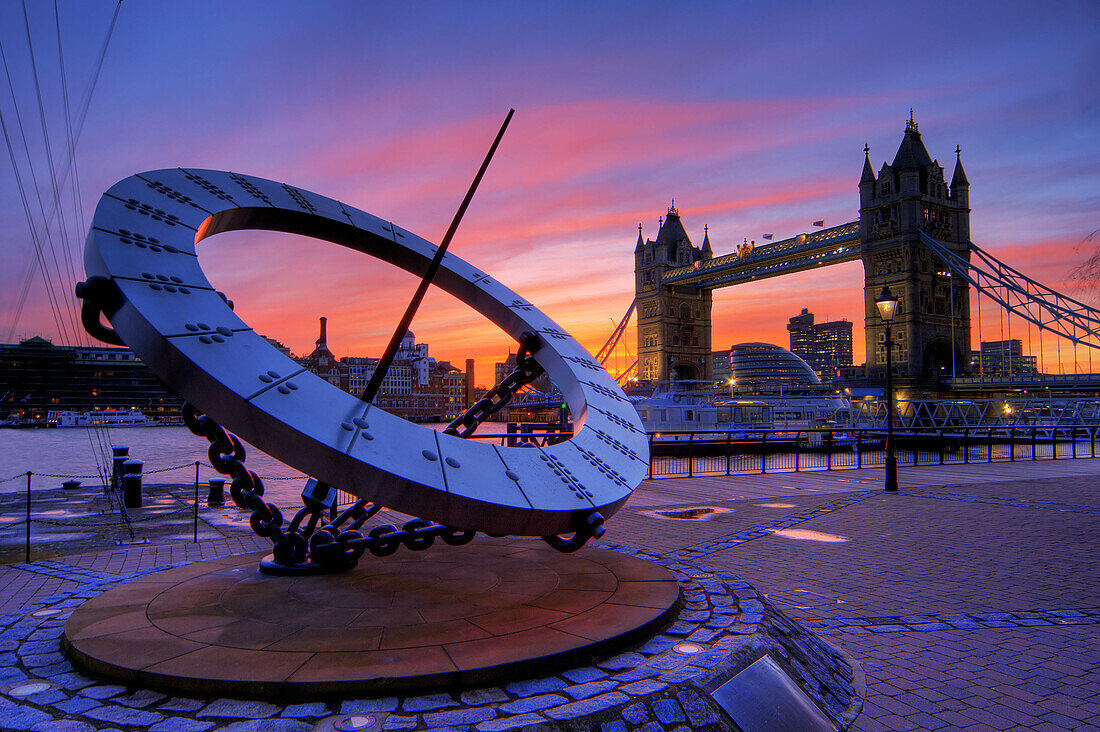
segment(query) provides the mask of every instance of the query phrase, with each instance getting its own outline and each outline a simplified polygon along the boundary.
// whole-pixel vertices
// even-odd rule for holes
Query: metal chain
[[[210,442],[208,457],[213,469],[232,478],[230,492],[235,504],[244,509],[252,511],[249,522],[255,534],[263,538],[270,538],[277,551],[287,541],[281,529],[283,521],[280,511],[274,504],[263,501],[263,485],[259,476],[245,467],[243,462],[246,456],[245,449],[238,438],[227,431],[206,415],[198,412],[193,405],[185,402],[182,412],[185,424],[192,433],[206,438]]]
[[[156,469],[143,469],[141,473],[143,476],[189,468],[194,466],[194,462],[189,462],[180,465]],[[37,477],[63,478],[78,479],[98,479],[104,477],[101,475],[77,475],[59,474],[37,473],[32,474]],[[25,473],[21,473],[19,477],[25,476]]]
[[[284,532],[282,515],[276,505],[262,501],[263,489],[261,478],[244,466],[245,450],[239,439],[186,402],[183,409],[184,421],[192,433],[207,438],[210,443],[208,454],[213,469],[232,477],[231,495],[238,506],[252,512],[249,523],[259,537],[272,539],[274,560],[291,566],[309,561],[332,568],[353,566],[366,550],[379,557],[391,555],[403,544],[411,550],[420,551],[429,548],[437,536],[452,547],[473,541],[476,532],[438,524],[422,519],[409,520],[401,530],[392,525],[377,526],[364,536],[360,529],[364,522],[381,510],[381,506],[362,498],[330,522],[317,529],[327,505],[311,498],[304,498],[305,506],[299,510]]]
[[[313,561],[326,566],[354,564],[366,550],[376,557],[392,556],[402,544],[411,551],[422,551],[431,547],[438,536],[449,546],[458,546],[471,542],[477,533],[439,524],[418,518],[406,522],[400,530],[395,525],[383,525],[375,527],[364,535],[360,529],[363,523],[382,508],[376,504],[363,499],[347,509],[333,521],[308,537],[309,558]],[[352,522],[345,530],[339,527],[350,518]]]
[[[482,422],[506,406],[521,388],[531,383],[544,373],[543,368],[531,355],[542,346],[536,333],[528,331],[523,333],[516,359],[517,368],[502,381],[491,389],[462,415],[448,425],[442,432],[465,439],[472,435]]]

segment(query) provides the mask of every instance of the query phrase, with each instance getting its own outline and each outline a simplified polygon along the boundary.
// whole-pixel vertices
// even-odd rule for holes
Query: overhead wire
[[[12,137],[0,112],[0,121],[24,211],[34,254],[28,263],[16,292],[16,303],[8,330],[9,341],[17,328],[28,299],[36,268],[41,275],[57,332],[66,343],[91,345],[90,339],[79,323],[79,305],[71,294],[76,281],[80,242],[68,235],[74,218],[79,233],[85,227],[80,195],[79,172],[75,154],[77,145],[119,16],[121,0],[116,3],[104,40],[93,67],[92,75],[79,107],[78,118],[74,126],[67,76],[58,0],[54,1],[54,31],[56,37],[65,141],[62,165],[56,166],[46,113],[46,107],[26,2],[21,5],[48,174],[41,176],[36,170],[10,68],[0,44],[0,60],[3,64],[31,185],[34,189],[41,218],[40,224],[32,212],[27,188]],[[109,462],[109,433],[105,426],[95,425],[87,434],[100,474],[105,476],[105,467]],[[43,198],[39,177],[49,184],[50,199],[48,207]],[[71,191],[72,214],[66,215],[66,198]],[[55,243],[54,220],[60,241]]]
[[[63,109],[66,152],[72,168],[71,185],[73,214],[77,220],[76,225],[77,236],[72,241],[72,245],[62,247],[69,273],[69,286],[74,288],[77,281],[77,271],[74,265],[74,248],[78,246],[79,235],[84,229],[84,220],[80,198],[78,171],[72,129],[70,104],[64,58],[58,0],[54,0],[55,27],[58,58],[58,66]],[[85,343],[89,343],[86,332],[81,328],[77,328],[78,335]],[[59,188],[66,187],[63,179]],[[61,203],[58,199],[56,207],[61,208]]]
[[[69,124],[72,129],[72,144],[60,172],[60,179],[64,184],[75,164],[75,150],[81,136],[96,86],[100,76],[121,9],[121,0],[117,1],[101,47],[98,53],[91,77],[81,101],[75,125]],[[13,311],[6,338],[10,341],[18,325],[32,286],[35,271],[39,266],[39,260],[37,256],[29,261],[23,276],[22,283],[18,289],[17,304]],[[21,117],[18,113],[18,103],[5,59],[4,64],[25,150],[30,164],[29,148],[22,128]],[[56,209],[43,216],[47,230],[56,213]],[[81,220],[81,230],[83,230],[83,210],[77,205],[78,216]],[[37,236],[37,232],[32,232],[32,239]],[[13,155],[13,166],[17,165]],[[31,170],[33,180],[33,163]],[[84,329],[77,328],[78,333]]]
[[[54,201],[60,204],[60,197],[54,165],[47,119],[37,67],[37,63],[25,0],[22,5],[28,52],[38,110],[49,184]],[[46,241],[57,278],[60,282],[60,290],[64,290],[67,283],[65,276],[62,272],[55,243],[52,236],[47,236]],[[62,308],[61,312],[68,316],[62,338],[68,342],[73,342],[77,327],[77,321],[72,307]],[[65,249],[64,242],[68,239],[64,212],[64,208],[57,205],[59,234],[62,241],[61,249]],[[48,217],[39,195],[43,218]],[[54,298],[62,302],[60,294],[55,291]]]
[[[55,293],[50,281],[49,271],[44,260],[41,243],[27,197],[25,188],[6,123],[3,118],[2,111],[0,111],[0,125],[13,167],[13,172],[23,207],[36,260],[46,288],[47,297],[56,328],[62,333],[63,325],[58,304],[55,299]],[[2,47],[0,47],[0,61],[3,61]],[[31,184],[34,184],[33,171]],[[12,328],[14,331],[15,323]]]

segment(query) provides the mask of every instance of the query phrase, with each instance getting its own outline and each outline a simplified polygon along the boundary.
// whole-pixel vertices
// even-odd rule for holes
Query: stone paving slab
[[[940,469],[941,483],[924,480],[919,488],[908,487],[903,473],[899,495],[878,494],[800,523],[797,528],[814,533],[800,540],[772,532],[747,533],[775,524],[762,516],[761,499],[720,502],[733,511],[709,521],[708,532],[742,532],[749,539],[709,557],[708,561],[733,570],[762,590],[777,606],[850,652],[866,666],[869,700],[855,730],[958,729],[1100,729],[1100,680],[1096,659],[1100,658],[1100,583],[1096,582],[1100,525],[1095,509],[1100,505],[1100,462],[1080,459],[1071,463],[977,467],[971,474],[955,465],[951,475]],[[819,495],[802,497],[793,492],[782,499],[791,514],[824,505]],[[658,529],[654,521],[622,517],[623,530],[641,535]],[[681,551],[708,548],[704,543],[681,545]],[[813,485],[821,487],[826,478],[815,473]],[[985,481],[973,481],[974,471],[987,475]]]

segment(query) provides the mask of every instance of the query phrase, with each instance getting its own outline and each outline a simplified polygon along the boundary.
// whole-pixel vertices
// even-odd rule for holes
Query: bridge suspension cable
[[[636,377],[638,372],[638,362],[636,358],[631,365],[621,374],[615,377],[618,384],[622,387],[626,385],[631,379]]]
[[[608,359],[621,339],[638,302],[635,298],[630,304],[624,316],[619,322],[611,335],[605,344],[601,347],[596,355],[596,359],[601,365],[605,365]]]
[[[1004,263],[977,245],[970,243],[973,260],[969,261],[921,231],[921,241],[936,254],[953,274],[963,277],[982,294],[994,301],[1006,310],[1043,330],[1053,333],[1062,339],[1094,349],[1100,349],[1100,311],[1033,280],[1014,268]]]

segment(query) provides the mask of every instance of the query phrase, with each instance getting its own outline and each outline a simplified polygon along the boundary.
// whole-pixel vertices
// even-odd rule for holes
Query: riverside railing
[[[885,429],[826,429],[651,433],[649,437],[651,456],[649,478],[698,477],[883,467],[886,461]],[[1096,444],[1100,428],[1085,426],[1044,427],[1034,426],[1011,428],[979,428],[895,429],[895,447],[899,466],[912,466],[1050,460],[1096,457]]]
[[[885,466],[885,430],[878,428],[826,429],[693,432],[665,432],[649,435],[651,457],[649,475],[651,479],[870,468]],[[193,524],[192,541],[199,541],[201,467],[211,470],[209,463],[195,461],[173,466],[142,471],[145,476],[185,470],[189,475],[173,485],[191,487],[186,500],[183,492],[173,494],[174,506],[160,506],[146,515],[130,516],[118,495],[112,495],[110,476],[23,472],[0,480],[0,485],[17,482],[26,494],[21,519],[15,519],[17,507],[10,505],[11,516],[0,524],[0,532],[11,530],[23,533],[25,562],[31,560],[32,539],[31,524],[40,524],[62,529],[116,528],[133,542],[137,525],[165,520],[180,514],[189,515]],[[895,429],[896,452],[899,466],[939,465],[1095,458],[1100,428],[1089,426],[1034,426],[1010,428],[979,428]],[[105,512],[68,519],[32,513],[33,477],[63,479],[68,484],[79,485],[78,478],[101,482],[111,508]],[[506,446],[554,444],[572,437],[569,431],[474,435],[475,439],[494,441]],[[343,507],[359,499],[356,495],[340,490],[336,505]],[[264,476],[265,481],[305,480],[304,476]],[[234,511],[231,500],[223,505],[207,505],[207,511]],[[56,489],[43,489],[54,496]],[[120,538],[118,544],[130,543]]]

